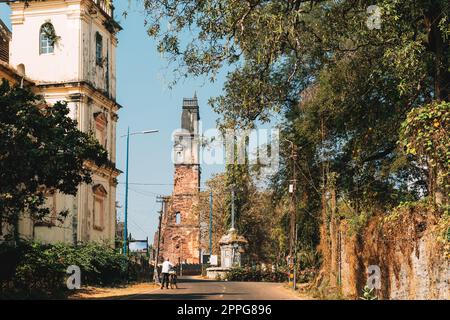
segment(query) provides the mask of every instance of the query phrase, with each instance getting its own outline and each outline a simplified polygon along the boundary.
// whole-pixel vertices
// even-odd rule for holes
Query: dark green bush
[[[7,288],[10,291],[16,291],[23,292],[30,295],[38,294],[45,294],[53,292],[59,292],[61,287],[61,283],[64,283],[65,273],[66,269],[62,261],[55,255],[50,246],[37,243],[20,243],[15,246],[8,246],[0,251],[3,255],[5,252],[6,256],[1,255],[2,266],[0,269],[2,274],[1,279],[7,282]],[[3,269],[3,262],[8,265],[7,269]],[[2,288],[5,286],[2,283]]]
[[[71,265],[76,265],[80,267],[82,280],[82,285],[105,286],[113,286],[137,280],[140,267],[135,260],[127,258],[106,244],[92,243],[80,244],[76,246],[65,244],[48,245],[24,241],[16,244],[0,243],[0,291],[3,296],[16,293],[28,296],[57,295],[66,291],[67,267]]]
[[[131,266],[132,262],[122,255],[110,247],[105,245],[101,245],[94,243],[87,243],[77,248],[77,254],[78,261],[71,263],[80,266],[82,274],[83,283],[89,285],[104,285],[102,286],[116,285],[127,281],[129,275],[128,271],[133,269]]]
[[[288,280],[288,274],[283,270],[277,270],[273,272],[270,270],[262,270],[259,268],[244,267],[246,268],[235,268],[231,269],[227,275],[226,280],[231,281],[243,281],[266,282],[284,282]]]

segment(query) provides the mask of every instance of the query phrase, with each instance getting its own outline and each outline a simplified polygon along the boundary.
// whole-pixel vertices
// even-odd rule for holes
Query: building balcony
[[[113,0],[92,0],[106,15],[112,18],[114,18],[114,11]]]

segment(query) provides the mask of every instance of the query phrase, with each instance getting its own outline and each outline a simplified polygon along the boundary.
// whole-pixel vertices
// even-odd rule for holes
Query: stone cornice
[[[115,99],[111,98],[106,95],[101,91],[95,88],[93,85],[86,81],[70,81],[68,82],[64,82],[44,83],[42,82],[37,84],[37,88],[38,87],[42,89],[57,88],[68,88],[85,87],[93,93],[93,96],[107,105],[109,105],[113,111],[117,111],[122,108],[123,108]]]
[[[123,172],[121,170],[117,169],[113,163],[107,166],[99,167],[94,163],[91,161],[85,161],[85,166],[91,169],[94,173],[98,174],[103,175],[103,177],[107,178],[111,177],[116,178]]]

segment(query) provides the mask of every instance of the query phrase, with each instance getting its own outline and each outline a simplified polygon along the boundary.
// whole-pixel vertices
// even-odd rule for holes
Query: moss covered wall
[[[353,298],[360,296],[363,288],[367,282],[368,273],[367,269],[369,265],[376,265],[380,267],[381,275],[381,287],[377,292],[378,297],[384,299],[450,299],[450,262],[447,242],[442,241],[442,225],[444,217],[423,208],[403,208],[394,213],[372,218],[364,229],[358,233],[351,234],[345,222],[341,223],[342,240],[340,265],[342,278],[341,285],[342,294],[346,297]],[[445,222],[449,222],[447,217]]]

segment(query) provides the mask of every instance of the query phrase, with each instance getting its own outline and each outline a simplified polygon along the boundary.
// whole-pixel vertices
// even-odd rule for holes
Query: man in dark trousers
[[[166,288],[169,289],[169,272],[173,265],[169,260],[169,258],[167,258],[166,261],[163,262],[162,267],[162,272],[161,270],[162,276],[161,288],[162,290],[165,284],[166,286]]]
[[[170,284],[170,288],[173,289],[175,288],[178,289],[177,282],[177,273],[176,268],[174,268],[169,271]]]

